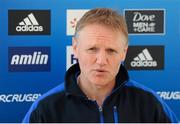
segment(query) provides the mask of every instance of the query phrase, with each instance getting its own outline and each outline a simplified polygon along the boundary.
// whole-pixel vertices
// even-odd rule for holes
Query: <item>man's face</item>
[[[127,46],[125,42],[126,39],[123,33],[109,29],[110,28],[101,25],[95,24],[90,24],[79,31],[77,38],[73,38],[73,47],[74,53],[79,62],[81,72],[80,77],[84,82],[90,83],[97,86],[104,86],[109,84],[115,82],[115,78],[117,74],[120,67],[120,63],[125,59],[127,48]]]

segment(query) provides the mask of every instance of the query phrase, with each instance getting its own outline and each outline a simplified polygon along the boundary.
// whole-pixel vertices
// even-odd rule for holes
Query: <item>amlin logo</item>
[[[50,22],[51,24],[50,16],[50,10],[8,10],[8,31],[9,35],[49,35],[50,33]]]
[[[50,47],[9,47],[8,51],[9,57],[9,71],[11,72],[24,71],[22,72],[29,71],[50,71]]]
[[[130,70],[157,70],[164,69],[164,46],[129,46],[129,47],[126,58],[125,62],[125,66]]]

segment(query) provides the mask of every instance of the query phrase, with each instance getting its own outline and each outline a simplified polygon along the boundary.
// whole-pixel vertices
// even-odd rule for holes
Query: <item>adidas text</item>
[[[21,26],[18,26],[16,27],[16,31],[21,32],[21,31],[24,32],[29,32],[27,31],[33,32],[31,31],[42,32],[43,31],[43,27],[42,26],[32,25],[28,26],[30,25],[25,25]]]
[[[157,62],[156,61],[144,60],[140,60],[138,61],[132,61],[131,64],[132,67],[156,67],[157,66]]]

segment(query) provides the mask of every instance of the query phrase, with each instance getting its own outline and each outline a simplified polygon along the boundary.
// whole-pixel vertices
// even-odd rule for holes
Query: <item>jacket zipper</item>
[[[105,102],[112,94],[120,88],[121,88],[121,86],[117,88],[118,89],[113,90],[111,94],[108,96],[107,96],[102,105],[102,106],[99,106],[96,101],[88,99],[89,100],[95,103],[99,111],[100,117],[100,123],[104,123],[103,109],[103,106]],[[118,122],[118,117],[117,108],[115,105],[113,108],[114,120],[114,122],[117,124]],[[124,84],[128,81],[125,81],[121,84]]]
[[[117,124],[118,122],[118,115],[117,108],[115,105],[113,108],[114,120],[114,122]],[[110,95],[106,97],[102,105],[103,106],[107,99],[115,92],[120,88],[122,87],[122,85],[120,86],[116,89],[112,91]],[[100,112],[100,116],[101,114],[100,118],[102,115],[102,119],[101,123],[104,123],[104,120],[102,112]],[[124,84],[128,81],[125,81],[121,84]],[[99,107],[98,104],[97,106]],[[97,103],[96,102],[96,104],[97,104]],[[102,108],[102,107],[101,106],[101,108]]]
[[[104,121],[103,110],[102,106],[99,106],[95,100],[91,100],[96,106],[99,112],[100,122],[101,124],[105,122]]]
[[[117,107],[115,106],[113,107],[114,119],[114,123],[117,124],[118,124],[118,118]]]
[[[103,111],[102,106],[99,106],[98,109],[99,109],[100,117],[100,123],[104,123]]]

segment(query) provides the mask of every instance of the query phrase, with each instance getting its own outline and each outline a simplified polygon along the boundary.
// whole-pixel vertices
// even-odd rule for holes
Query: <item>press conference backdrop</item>
[[[128,70],[131,78],[153,89],[168,104],[180,120],[180,56],[179,52],[180,46],[180,0],[0,0],[0,122],[21,122],[24,116],[33,102],[44,93],[63,82],[65,71],[73,64],[77,61],[74,57],[71,46],[71,41],[77,21],[87,11],[93,8],[102,7],[112,8],[119,11],[125,16],[128,27],[130,45],[126,60],[124,63]]]

